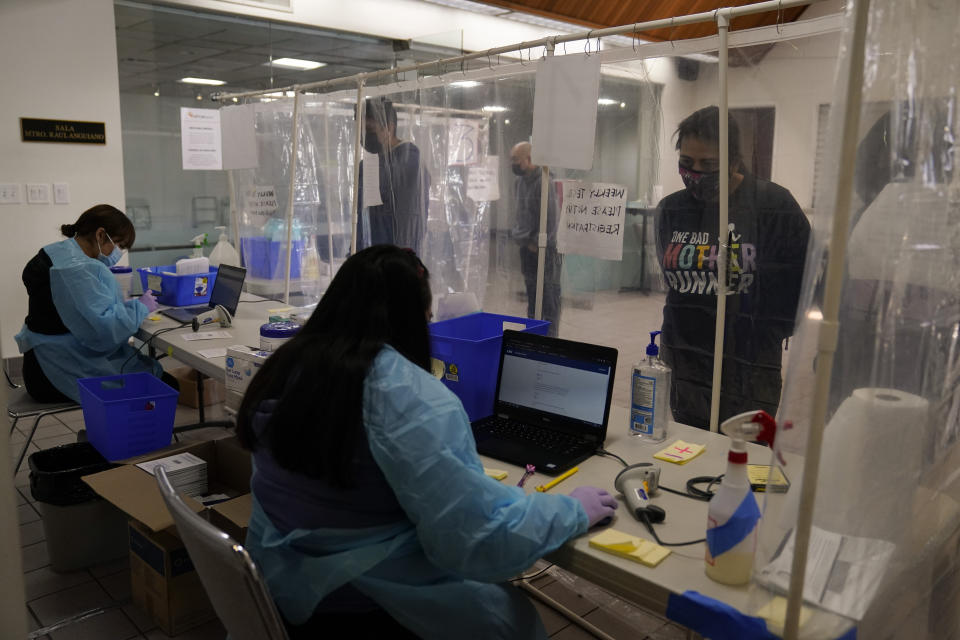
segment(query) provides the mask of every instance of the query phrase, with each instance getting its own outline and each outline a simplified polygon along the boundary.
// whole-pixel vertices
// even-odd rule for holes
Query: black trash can
[[[109,462],[87,441],[63,445],[33,453],[28,457],[31,493],[40,511],[52,569],[59,572],[69,572],[127,555],[127,518],[124,513],[98,495],[80,477],[118,466]]]

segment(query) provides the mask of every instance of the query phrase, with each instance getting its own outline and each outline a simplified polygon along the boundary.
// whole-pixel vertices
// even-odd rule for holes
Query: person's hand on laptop
[[[138,300],[147,308],[148,312],[156,311],[159,305],[151,290],[147,289]]]
[[[579,486],[568,495],[580,501],[587,515],[589,523],[588,528],[599,524],[604,525],[611,521],[618,504],[615,498],[605,490],[590,486]]]

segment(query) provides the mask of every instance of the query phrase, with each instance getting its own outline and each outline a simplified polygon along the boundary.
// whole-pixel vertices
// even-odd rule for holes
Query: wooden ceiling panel
[[[487,4],[582,25],[588,28],[603,28],[711,11],[721,8],[754,4],[759,0],[596,0],[586,2],[582,0],[481,0]],[[644,32],[640,34],[643,39],[656,41],[689,39],[714,35],[717,31],[715,23],[708,22]],[[731,31],[771,25],[781,22],[791,22],[797,19],[806,7],[796,7],[779,12],[774,11],[735,18],[731,25]]]

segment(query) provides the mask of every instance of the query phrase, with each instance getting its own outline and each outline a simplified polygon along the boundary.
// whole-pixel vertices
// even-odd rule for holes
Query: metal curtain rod
[[[474,53],[407,66],[362,73],[311,83],[297,84],[284,87],[245,92],[212,94],[212,100],[218,101],[257,96],[286,91],[302,91],[327,87],[338,84],[363,82],[410,71],[418,71],[434,67],[438,69],[470,60],[537,47],[580,40],[626,34],[696,23],[715,21],[718,13],[723,13],[729,21],[737,17],[798,6],[815,4],[825,0],[768,0],[764,2],[744,6],[721,8],[710,11],[596,30],[584,31],[572,34],[548,36],[534,41],[527,41]]]

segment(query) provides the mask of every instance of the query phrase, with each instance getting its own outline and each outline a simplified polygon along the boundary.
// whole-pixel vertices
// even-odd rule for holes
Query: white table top
[[[670,595],[692,590],[729,604],[744,612],[750,612],[748,586],[733,587],[713,582],[704,572],[705,543],[672,548],[672,553],[658,567],[652,568],[591,548],[588,540],[603,529],[595,528],[586,534],[570,541],[549,556],[548,560],[610,591],[653,611],[665,613]],[[659,443],[645,442],[627,435],[628,413],[626,407],[614,406],[611,410],[605,449],[623,458],[627,463],[652,462],[661,466],[661,485],[683,491],[689,478],[697,476],[715,476],[725,472],[729,441],[726,436],[671,422],[666,440]],[[244,293],[228,338],[192,341],[183,340],[180,334],[192,333],[190,326],[154,337],[153,344],[161,353],[171,347],[173,357],[211,377],[222,377],[225,369],[225,357],[204,358],[198,350],[242,344],[255,347],[259,345],[259,326],[267,321],[271,310],[287,308],[283,303]],[[549,491],[566,494],[581,485],[598,486],[617,496],[620,506],[611,527],[641,538],[652,539],[645,527],[631,515],[613,485],[616,474],[624,467],[614,458],[594,456],[578,465],[579,471]],[[666,511],[666,522],[655,525],[661,541],[672,542],[701,539],[705,534],[708,503],[660,491],[651,500]],[[654,460],[653,454],[678,439],[706,446],[704,452],[683,466]],[[523,473],[521,467],[482,456],[484,466],[508,471],[509,475],[502,482],[516,485]],[[156,330],[176,326],[173,320],[161,315],[159,320],[146,319],[136,337],[146,341]],[[748,444],[750,463],[770,464],[770,451],[764,447]],[[531,492],[552,478],[536,473],[526,481],[524,491]],[[219,330],[217,326],[204,330]]]
[[[237,315],[233,320],[233,326],[222,330],[230,334],[229,338],[187,341],[181,336],[193,334],[192,329],[188,326],[172,331],[162,333],[153,338],[151,344],[160,352],[166,352],[170,347],[172,357],[212,378],[222,379],[225,371],[225,357],[205,358],[199,351],[213,348],[243,345],[259,348],[259,327],[267,322],[272,310],[291,308],[291,306],[275,300],[269,300],[247,293],[243,293],[237,311]],[[141,340],[148,341],[157,330],[177,327],[177,322],[155,311],[144,321],[135,337]],[[217,331],[222,329],[216,324],[204,326],[203,331]]]

